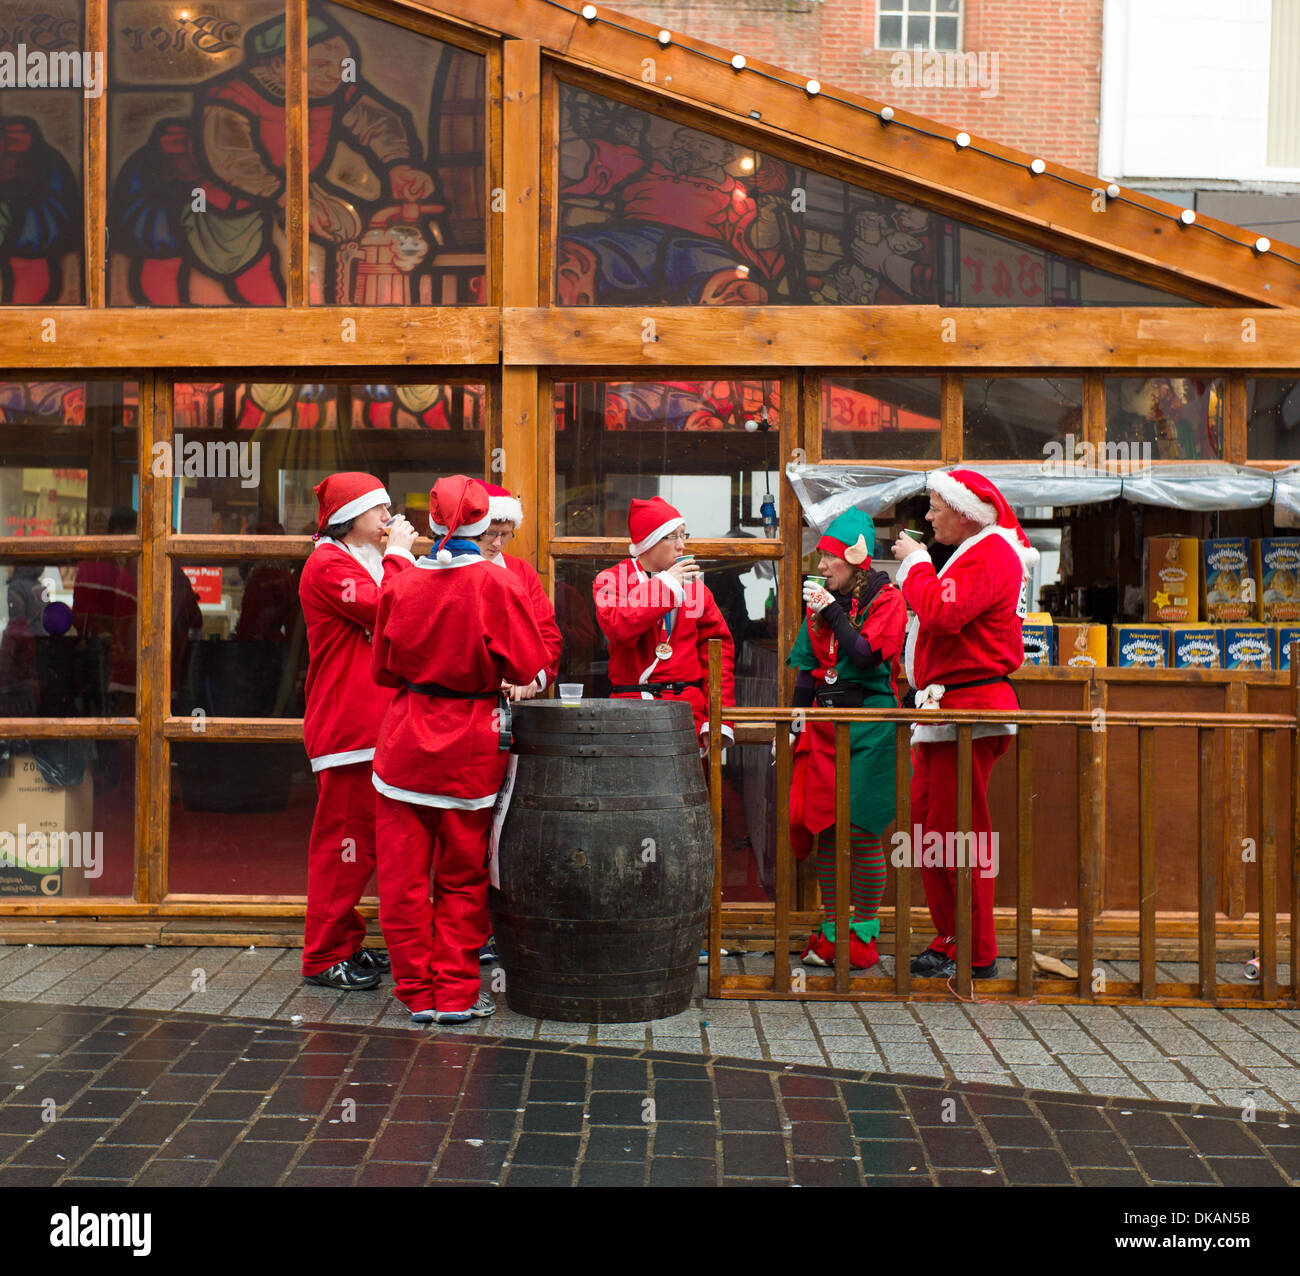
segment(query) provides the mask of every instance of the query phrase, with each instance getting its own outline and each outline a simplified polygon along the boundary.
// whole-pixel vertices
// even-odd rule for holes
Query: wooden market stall
[[[659,492],[681,504],[736,639],[742,698],[752,705],[788,704],[805,530],[786,465],[886,466],[912,474],[940,464],[1041,460],[1046,446],[1138,441],[1161,421],[1150,407],[1180,383],[1215,385],[1213,431],[1159,433],[1154,465],[1198,459],[1279,471],[1299,459],[1300,251],[1133,192],[596,7],[545,0],[233,0],[211,13],[142,0],[50,0],[51,48],[106,49],[107,92],[0,90],[0,123],[23,142],[23,178],[0,192],[0,251],[0,555],[9,578],[0,663],[0,733],[13,770],[0,775],[0,825],[40,817],[103,835],[93,871],[0,877],[0,931],[13,940],[294,943],[303,910],[303,850],[316,796],[300,750],[305,649],[295,599],[318,478],[339,467],[373,470],[416,520],[438,473],[479,472],[520,493],[527,518],[511,549],[534,561],[554,594],[566,639],[565,674],[600,694],[605,660],[589,597],[594,572],[624,554],[628,500]],[[1143,676],[1044,668],[1021,675],[1025,704],[1290,711],[1283,673]],[[772,913],[761,854],[773,805],[761,727],[726,768],[724,922],[753,934]],[[1132,934],[1133,740],[1111,737],[1098,825],[1106,830],[1098,935]],[[1257,767],[1244,740],[1228,740],[1222,763],[1225,829],[1251,837]],[[1073,842],[1037,845],[1043,928],[1070,914]],[[1246,940],[1255,880],[1232,864],[1225,831],[1221,934]],[[1163,936],[1186,936],[1186,878],[1173,860]],[[1039,799],[1045,812],[1074,810],[1068,757]],[[1174,736],[1158,752],[1175,797],[1190,756]],[[0,0],[0,26],[16,44],[35,20]],[[1014,824],[1001,774],[994,773],[995,818]],[[1159,816],[1162,847],[1184,836],[1174,811]],[[1281,854],[1279,899],[1288,899],[1290,854]]]

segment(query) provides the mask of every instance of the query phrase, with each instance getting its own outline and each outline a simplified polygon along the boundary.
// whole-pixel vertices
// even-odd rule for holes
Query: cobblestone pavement
[[[712,1001],[705,998],[703,970],[694,1004],[683,1014],[656,1022],[587,1026],[534,1020],[511,1012],[498,986],[491,1033],[534,1043],[564,1043],[793,1063],[1134,1100],[1145,1099],[1246,1109],[1300,1112],[1300,1011],[937,1003],[836,1003]],[[338,993],[302,983],[296,949],[0,946],[0,999],[33,1004],[186,1012],[275,1021],[406,1028],[410,1021],[387,984],[373,993]],[[1189,967],[1173,966],[1159,970],[1162,980],[1189,979]],[[483,1023],[441,1031],[444,1036],[483,1031]],[[1222,966],[1222,980],[1240,979],[1241,966]],[[1129,967],[1113,963],[1114,978],[1133,978]],[[490,989],[499,972],[485,968],[484,987]],[[764,959],[749,957],[745,968],[752,969]]]
[[[1261,1111],[1252,1122],[1226,1110],[1013,1088],[675,1052],[335,1024],[301,1025],[169,1012],[0,1002],[0,1187],[445,1185],[570,1186],[843,1185],[1282,1186],[1300,1177],[1300,1124]]]

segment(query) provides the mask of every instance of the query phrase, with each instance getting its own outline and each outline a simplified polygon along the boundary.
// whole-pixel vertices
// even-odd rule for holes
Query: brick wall
[[[848,89],[987,138],[1090,173],[1097,171],[1103,0],[964,0],[963,51],[996,56],[996,93],[981,88],[899,83],[903,74],[913,69],[910,55],[906,67],[898,67],[891,51],[874,49],[877,0],[614,0],[610,8],[823,81],[826,86]],[[995,64],[990,57],[983,62],[988,90]]]

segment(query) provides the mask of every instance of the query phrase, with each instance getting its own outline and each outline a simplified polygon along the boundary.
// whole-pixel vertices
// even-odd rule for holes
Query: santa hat
[[[817,548],[843,559],[856,568],[867,570],[875,547],[875,531],[872,517],[859,509],[850,509],[835,519],[818,541]]]
[[[631,503],[628,519],[628,528],[631,541],[630,550],[633,557],[638,557],[678,528],[684,527],[685,520],[676,509],[656,495],[648,500],[634,499]]]
[[[482,534],[490,527],[489,497],[482,483],[463,475],[455,475],[437,480],[430,494],[430,523],[432,531],[441,541],[436,553],[437,561],[445,564],[452,562],[452,554],[442,546],[449,537],[471,538]]]
[[[489,497],[489,515],[491,520],[511,522],[517,530],[523,523],[523,513],[521,503],[506,488],[484,483],[483,486]]]
[[[972,470],[958,469],[950,471],[934,471],[927,475],[927,487],[938,495],[950,508],[984,527],[996,527],[1017,552],[1026,571],[1039,560],[1039,552],[1031,547],[1027,537],[999,489],[986,477]]]
[[[346,522],[379,505],[391,505],[392,501],[382,482],[374,476],[363,472],[340,472],[327,476],[314,490],[319,502],[319,534],[323,534],[330,525]]]

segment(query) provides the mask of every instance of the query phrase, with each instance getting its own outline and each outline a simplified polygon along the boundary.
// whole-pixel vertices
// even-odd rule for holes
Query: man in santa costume
[[[355,908],[375,867],[376,796],[371,779],[371,765],[382,720],[393,692],[375,685],[370,672],[370,646],[379,604],[380,584],[413,566],[414,527],[402,516],[390,517],[391,499],[379,479],[367,473],[345,472],[329,475],[315,490],[320,508],[315,548],[304,566],[299,587],[309,651],[303,738],[319,791],[308,853],[308,885],[302,969],[307,981],[336,989],[373,989],[389,966],[387,957],[362,947],[366,926]]]
[[[920,710],[937,719],[942,708],[1015,710],[1019,702],[1008,676],[1023,664],[1021,621],[1026,611],[1027,576],[1038,557],[1004,498],[993,483],[975,471],[961,469],[928,475],[931,506],[926,516],[939,543],[956,547],[937,573],[925,548],[904,534],[891,549],[901,564],[895,580],[912,612],[905,648],[905,668]],[[924,720],[913,727],[912,820],[924,844],[912,847],[912,864],[919,864],[936,935],[927,950],[910,962],[913,975],[946,979],[955,974],[956,884],[955,848],[957,789],[956,726]],[[1008,747],[1015,724],[977,723],[972,730],[972,830],[985,853],[972,875],[972,975],[989,979],[997,973],[997,951],[993,920],[994,882],[987,791],[992,766]],[[944,867],[924,867],[924,857],[932,832],[943,837]]]
[[[632,500],[628,521],[631,557],[597,575],[593,587],[598,623],[608,639],[611,697],[684,700],[691,706],[702,758],[707,754],[709,725],[706,683],[708,675],[708,642],[715,637],[722,640],[721,692],[723,706],[735,707],[733,639],[694,558],[683,557],[686,545],[685,520],[675,508],[659,497]],[[725,722],[721,729],[725,739],[735,742],[732,726]]]
[[[562,641],[554,606],[536,569],[525,560],[504,552],[504,547],[523,523],[522,504],[503,487],[484,483],[484,488],[488,495],[490,524],[487,530],[476,539],[483,557],[506,568],[520,583],[529,599],[537,623],[551,657],[545,671],[547,684],[553,683],[558,675]],[[510,687],[509,691],[512,701],[533,698],[543,687],[535,682],[527,687]]]
[[[434,556],[419,559],[414,570],[394,578],[382,592],[373,643],[372,671],[375,681],[398,691],[383,722],[373,768],[373,782],[380,795],[376,834],[381,923],[392,960],[397,995],[417,1023],[462,1023],[494,1013],[492,997],[480,993],[479,950],[488,928],[488,847],[493,808],[506,771],[510,732],[501,708],[501,684],[546,686],[550,655],[525,592],[510,572],[491,566],[474,539],[490,527],[489,498],[481,483],[458,474],[438,481],[430,496],[430,523],[439,540]]]

